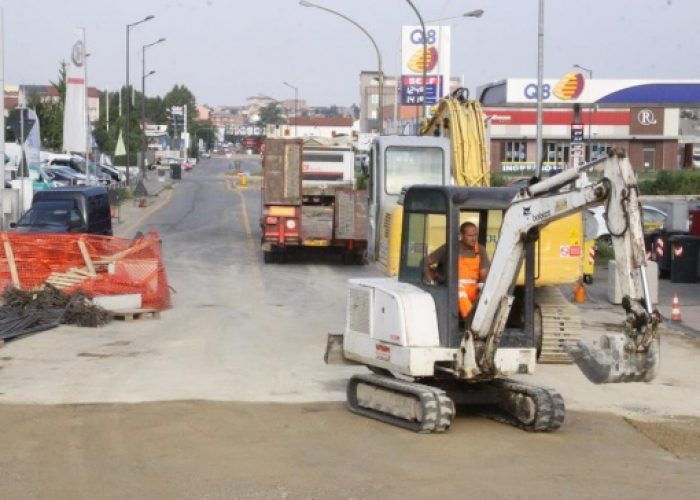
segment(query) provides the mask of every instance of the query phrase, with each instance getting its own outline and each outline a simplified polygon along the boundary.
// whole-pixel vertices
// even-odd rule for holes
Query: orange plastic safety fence
[[[13,274],[15,274],[19,287],[26,290],[40,287],[49,279],[63,283],[65,292],[72,292],[79,289],[91,296],[123,294],[141,294],[143,307],[161,310],[171,307],[170,291],[162,258],[160,240],[156,230],[136,240],[113,237],[81,234],[65,234],[0,232],[0,290],[13,285]],[[95,276],[84,277],[89,271],[90,263],[96,272]]]

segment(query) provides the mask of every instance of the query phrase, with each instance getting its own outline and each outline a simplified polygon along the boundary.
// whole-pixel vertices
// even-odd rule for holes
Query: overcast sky
[[[348,21],[318,9],[301,7],[296,0],[1,0],[4,13],[5,84],[43,84],[56,79],[60,60],[68,60],[74,27],[86,28],[89,85],[114,90],[125,83],[126,25],[153,13],[155,19],[131,29],[131,83],[141,88],[141,46],[165,36],[168,41],[147,50],[147,69],[158,72],[147,80],[147,95],[163,95],[175,84],[184,84],[192,90],[198,102],[213,105],[239,105],[249,96],[264,94],[278,99],[293,98],[293,91],[281,83],[286,81],[299,88],[299,97],[311,105],[347,105],[359,102],[358,77],[361,70],[376,70],[376,53],[366,36]],[[545,0],[545,78],[558,78],[577,64],[593,69],[594,78],[700,78],[700,0]],[[506,77],[537,77],[537,0],[414,0],[425,20],[453,16],[478,8],[486,10],[481,19],[465,18],[446,22],[452,26],[452,75],[463,75],[469,88]],[[375,38],[382,53],[386,74],[395,74],[399,66],[400,26],[417,24],[415,15],[405,0],[317,0],[319,4],[337,10],[363,25]]]

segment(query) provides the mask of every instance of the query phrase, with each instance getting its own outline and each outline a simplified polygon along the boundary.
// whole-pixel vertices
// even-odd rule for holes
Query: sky
[[[200,104],[241,106],[247,97],[265,95],[278,99],[294,99],[294,92],[282,82],[298,87],[299,97],[312,106],[347,105],[359,102],[359,72],[377,70],[377,55],[369,39],[355,26],[340,17],[316,8],[302,7],[297,0],[73,0],[0,0],[4,19],[4,72],[6,84],[44,84],[56,80],[60,61],[69,59],[74,27],[85,27],[88,58],[88,85],[114,90],[126,82],[126,26],[152,14],[156,18],[130,29],[130,83],[141,89],[142,46],[164,37],[168,40],[146,50],[146,71],[157,71],[147,79],[147,96],[163,95],[176,84],[188,86]],[[558,78],[578,64],[592,70],[595,79],[657,78],[684,79],[700,78],[700,2],[696,0],[544,0],[544,78]],[[413,0],[426,21],[458,15],[478,8],[486,11],[481,18],[460,18],[443,22],[452,27],[452,75],[461,76],[472,91],[479,85],[505,78],[537,78],[538,0]],[[347,15],[366,29],[376,41],[381,51],[385,74],[395,75],[400,66],[400,26],[417,24],[416,15],[405,0],[319,0],[314,2]]]

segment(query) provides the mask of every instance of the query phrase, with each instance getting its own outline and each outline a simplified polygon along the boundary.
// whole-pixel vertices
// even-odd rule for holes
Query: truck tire
[[[354,263],[357,265],[366,265],[368,262],[368,257],[367,252],[368,251],[364,250],[363,251],[355,253],[354,258]]]
[[[341,260],[344,266],[345,265],[351,265],[353,262],[353,253],[348,251],[343,251],[341,255]]]
[[[269,251],[264,251],[263,254],[263,260],[265,264],[269,264],[274,263],[274,257],[273,252]]]

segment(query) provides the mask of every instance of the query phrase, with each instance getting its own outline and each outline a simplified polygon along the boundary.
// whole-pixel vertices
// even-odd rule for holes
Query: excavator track
[[[560,289],[554,286],[536,287],[535,296],[535,302],[540,316],[535,319],[541,323],[535,326],[541,328],[541,345],[538,360],[540,364],[566,364],[573,363],[573,359],[562,347],[563,343],[577,344],[581,339],[581,320],[579,309],[568,301]]]
[[[455,413],[454,403],[442,389],[386,376],[374,374],[361,374],[352,376],[347,387],[347,404],[352,412],[419,433],[442,433],[449,429],[454,419]]]
[[[499,392],[498,413],[486,413],[482,415],[495,420],[512,425],[531,432],[551,432],[557,430],[563,423],[565,416],[565,406],[563,398],[556,390],[545,387],[536,386],[510,379],[498,379],[489,383]]]

